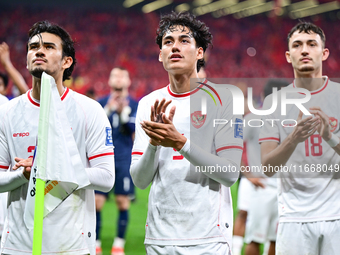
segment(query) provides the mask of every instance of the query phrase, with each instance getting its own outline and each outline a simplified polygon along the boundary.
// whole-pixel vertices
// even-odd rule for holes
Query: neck
[[[322,72],[321,68],[317,70],[316,70],[313,72],[304,73],[294,70],[295,81],[294,82],[296,87],[304,88],[310,91],[314,91],[317,90],[322,87],[324,83],[324,79],[322,76]]]
[[[176,93],[185,93],[190,91],[190,79],[193,78],[198,79],[198,76],[197,71],[192,72],[194,73],[188,74],[182,74],[174,75],[169,73],[169,77],[170,85],[171,90]]]
[[[294,81],[295,86],[297,87],[306,89],[310,91],[314,91],[320,89],[323,85],[325,81],[325,79],[321,77],[319,78],[296,78]]]
[[[41,87],[41,79],[34,77],[33,76],[32,87],[31,96],[35,99],[40,101]],[[65,88],[64,87],[61,78],[57,83],[57,88],[60,96],[62,96],[63,93]]]

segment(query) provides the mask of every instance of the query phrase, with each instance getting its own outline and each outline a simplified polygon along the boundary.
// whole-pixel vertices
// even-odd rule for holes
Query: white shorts
[[[330,221],[306,222],[307,223],[296,222],[284,222],[279,223],[276,246],[276,254],[279,255],[294,254],[305,255],[309,254],[328,255],[338,255],[340,250],[340,243],[339,239],[340,235],[340,220],[334,220]]]
[[[250,202],[252,198],[252,195],[255,189],[254,185],[246,178],[245,177],[241,177],[239,185],[238,190],[237,204],[238,210],[248,211]]]
[[[147,255],[194,255],[192,254],[199,255],[232,255],[230,247],[231,248],[228,243],[207,243],[209,244],[204,244],[187,246],[165,245],[167,246],[150,245],[146,244],[145,246]]]
[[[249,205],[247,221],[245,235],[245,242],[249,243],[253,241],[259,243],[264,243],[269,240],[270,241],[275,241],[278,223],[278,211],[277,192],[277,188],[268,186],[264,189],[262,188],[258,188],[253,192],[253,196]]]

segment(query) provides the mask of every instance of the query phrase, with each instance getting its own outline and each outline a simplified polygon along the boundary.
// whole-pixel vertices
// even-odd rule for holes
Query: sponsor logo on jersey
[[[332,117],[330,117],[329,120],[330,128],[332,129],[329,131],[334,132],[338,124],[338,120],[336,118]]]
[[[28,137],[29,136],[29,132],[25,132],[21,133],[13,133],[13,137],[26,137],[27,136]]]
[[[191,114],[191,122],[194,127],[198,129],[198,128],[202,127],[205,122],[206,118],[206,115],[202,115],[202,112],[200,111],[196,111],[192,113]]]
[[[113,145],[112,132],[110,127],[106,127],[106,136],[105,145],[107,146],[111,146]]]
[[[234,136],[235,138],[239,138],[243,139],[243,121],[241,119],[237,118],[235,120],[234,132]]]

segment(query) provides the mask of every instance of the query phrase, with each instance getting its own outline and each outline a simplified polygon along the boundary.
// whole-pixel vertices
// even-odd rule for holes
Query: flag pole
[[[37,168],[40,173],[46,173],[46,163],[47,151],[48,139],[49,119],[49,115],[51,92],[51,83],[47,76],[43,72],[41,82],[40,106],[39,119],[38,135],[37,158]],[[41,255],[42,249],[43,220],[44,208],[45,185],[45,181],[38,178],[36,180],[35,209],[34,207],[34,221],[33,242],[33,246],[32,255]],[[43,174],[39,176],[46,176]]]

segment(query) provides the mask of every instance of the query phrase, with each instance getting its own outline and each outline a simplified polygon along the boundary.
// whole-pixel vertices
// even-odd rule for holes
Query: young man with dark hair
[[[280,101],[277,111],[266,118],[279,120],[272,122],[266,122],[261,131],[260,137],[262,164],[266,167],[286,167],[286,170],[279,171],[276,175],[279,179],[278,195],[279,211],[279,225],[277,235],[276,254],[319,254],[336,255],[340,249],[340,244],[337,238],[340,234],[340,207],[338,201],[340,194],[339,164],[340,160],[339,127],[339,107],[340,85],[329,80],[327,76],[322,76],[322,62],[328,59],[329,51],[325,46],[325,35],[320,28],[310,23],[302,22],[295,26],[288,35],[288,50],[286,54],[287,61],[292,64],[295,80],[288,88],[290,92],[286,94],[290,101],[299,100],[308,96],[300,88],[310,91],[311,98],[303,106],[310,114],[303,116],[303,112],[293,104],[287,105],[286,109],[287,115],[281,115]],[[270,96],[265,99],[264,108],[268,109],[271,105],[272,97]],[[275,172],[268,170],[266,174],[271,177]],[[278,99],[282,92],[278,92]],[[285,119],[284,125],[280,123]]]
[[[230,191],[229,187],[238,179],[242,150],[242,128],[232,128],[223,124],[213,129],[213,119],[228,119],[234,123],[239,121],[232,115],[231,94],[226,88],[218,90],[212,83],[193,83],[192,89],[189,82],[193,79],[198,80],[198,69],[204,65],[203,56],[205,51],[211,43],[212,36],[205,24],[188,13],[179,13],[174,12],[161,18],[157,34],[157,43],[160,48],[159,61],[163,63],[164,69],[168,72],[170,84],[163,88],[155,91],[143,98],[139,103],[136,120],[136,136],[132,153],[131,176],[136,186],[144,190],[152,182],[149,198],[148,216],[146,227],[145,243],[147,254],[231,254],[232,218],[232,209]],[[207,95],[206,91],[214,93],[219,99],[219,104],[215,105],[211,96],[206,100],[208,113],[202,114],[201,110],[200,99]],[[216,166],[234,168],[236,172],[228,171],[217,171],[213,172],[199,171],[197,169],[212,167]]]
[[[114,159],[110,125],[101,106],[95,101],[64,87],[63,81],[71,76],[76,61],[73,41],[68,33],[60,27],[47,21],[36,22],[29,32],[29,38],[27,46],[27,67],[32,76],[32,89],[25,94],[12,100],[1,108],[0,113],[1,124],[0,129],[0,192],[8,192],[8,214],[3,233],[1,248],[1,254],[13,254],[18,255],[31,253],[33,233],[26,228],[23,215],[25,208],[33,155],[38,130],[41,82],[42,73],[45,72],[54,78],[61,98],[63,107],[71,127],[81,160],[85,168],[90,184],[84,188],[76,190],[53,211],[44,218],[43,227],[42,250],[43,254],[95,254],[95,219],[94,190],[108,191],[112,188],[114,181]],[[9,166],[11,171],[4,172]]]

